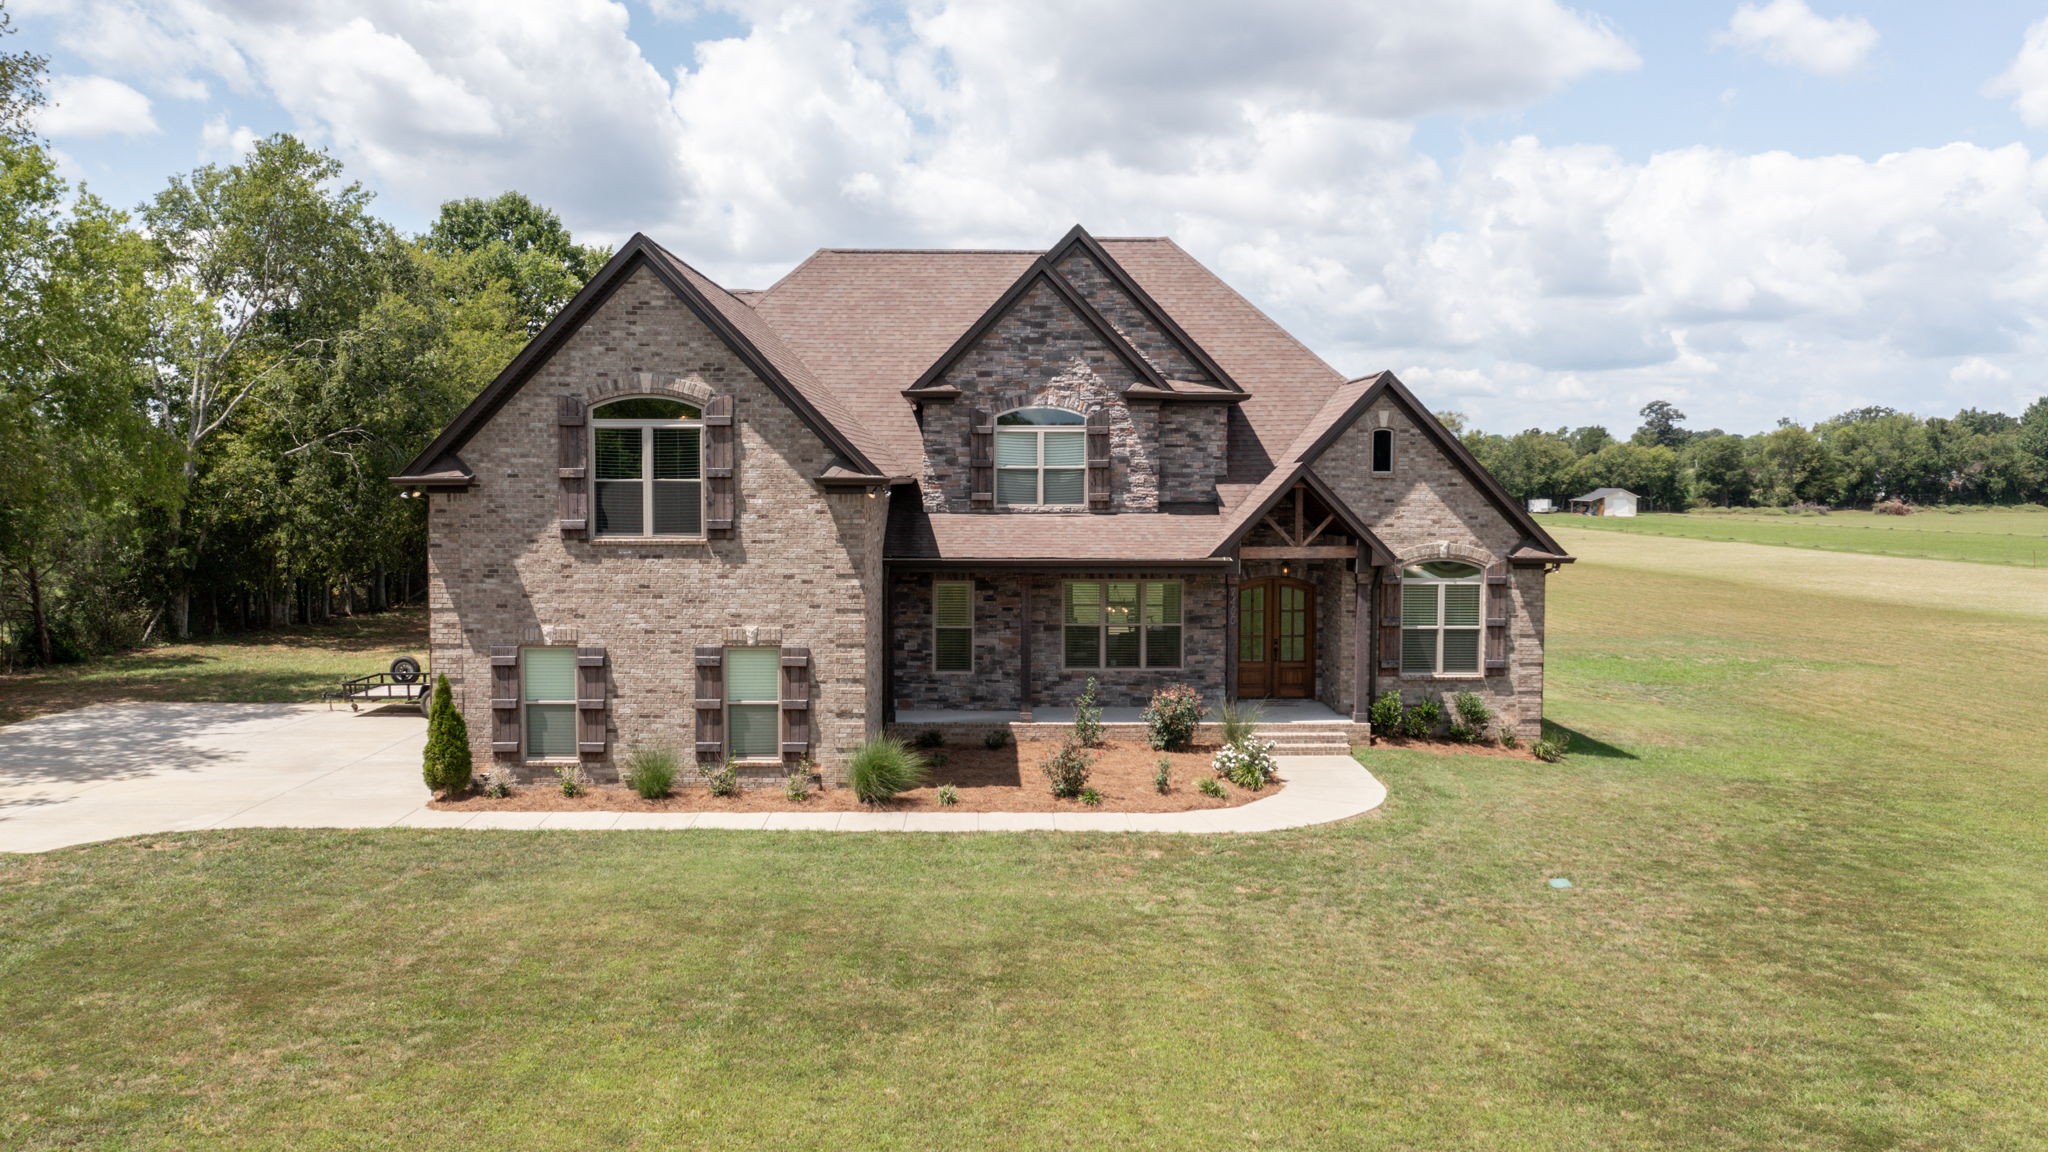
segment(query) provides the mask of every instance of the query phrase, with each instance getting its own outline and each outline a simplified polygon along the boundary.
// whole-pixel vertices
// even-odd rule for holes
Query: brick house
[[[655,743],[768,772],[809,759],[836,777],[852,747],[897,717],[1030,718],[1072,700],[1091,675],[1109,708],[1140,706],[1156,687],[1185,681],[1209,696],[1313,701],[1359,725],[1374,694],[1480,692],[1526,738],[1540,731],[1545,575],[1570,559],[1390,372],[1347,381],[1168,239],[1097,240],[1078,227],[1046,252],[821,250],[766,291],[726,291],[642,235],[635,237],[394,482],[427,498],[432,669],[450,676],[480,760],[575,761],[605,779],[628,746]]]

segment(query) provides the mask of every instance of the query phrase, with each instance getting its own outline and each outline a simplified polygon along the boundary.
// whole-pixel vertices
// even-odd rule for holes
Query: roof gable
[[[878,472],[872,458],[857,441],[869,439],[848,412],[768,325],[752,318],[752,310],[642,234],[635,234],[513,359],[394,479],[401,481],[432,472],[466,442],[633,273],[644,267],[675,293],[688,309],[797,414],[806,426],[862,473]]]
[[[1073,284],[1149,360],[1167,360],[1154,366],[1177,383],[1211,385],[1234,393],[1243,391],[1229,373],[1192,338],[1094,237],[1078,224],[1047,252],[1045,262]],[[1175,362],[1183,362],[1189,371],[1174,373]]]
[[[1078,290],[1041,257],[1032,264],[908,389],[903,394],[914,398],[921,393],[930,394],[942,385],[947,372],[981,342],[1031,290],[1042,285],[1052,290],[1097,336],[1105,346],[1139,378],[1125,394],[1143,388],[1171,394],[1172,388],[1152,364],[1125,340]]]

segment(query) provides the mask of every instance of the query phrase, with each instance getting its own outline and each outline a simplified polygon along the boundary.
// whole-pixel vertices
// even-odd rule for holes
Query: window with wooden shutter
[[[780,708],[782,723],[781,753],[786,756],[806,756],[810,753],[812,721],[811,696],[812,669],[809,648],[800,646],[785,646],[780,649],[781,687]]]
[[[608,745],[608,688],[606,672],[606,651],[601,645],[577,648],[576,659],[578,678],[577,698],[578,716],[578,751],[582,754],[603,754]]]
[[[551,760],[574,759],[577,755],[578,684],[576,650],[568,647],[544,646],[524,648],[520,654],[521,687],[524,715],[524,746],[527,760]]]
[[[1105,410],[1097,409],[1086,416],[1087,497],[1091,510],[1107,512],[1110,508],[1112,479],[1112,463],[1109,418]]]
[[[696,753],[699,763],[720,764],[725,758],[725,696],[723,660],[724,648],[717,646],[701,646],[695,649],[695,677]]]
[[[940,672],[971,672],[973,668],[973,583],[966,581],[935,581],[933,585],[934,624],[933,669]]]
[[[1508,572],[1505,562],[1497,561],[1486,568],[1485,669],[1489,672],[1502,671],[1508,667],[1507,652],[1508,620],[1511,599],[1508,588]]]
[[[1409,566],[1401,572],[1400,617],[1400,672],[1405,676],[1476,676],[1482,673],[1482,569],[1455,561],[1433,561]]]
[[[735,400],[730,394],[711,397],[703,407],[704,434],[703,469],[707,488],[705,527],[707,535],[714,537],[730,537],[735,530],[737,490]]]
[[[994,507],[994,422],[991,414],[983,410],[974,410],[970,415],[969,446],[971,504],[976,507]]]
[[[492,720],[492,749],[496,752],[518,752],[521,746],[520,721],[519,646],[502,644],[491,648],[492,694],[491,698]]]
[[[1391,568],[1383,572],[1380,588],[1378,648],[1379,666],[1384,670],[1398,670],[1401,662],[1401,578],[1399,569]]]
[[[732,758],[743,760],[773,760],[781,757],[780,738],[781,698],[780,649],[765,647],[730,647],[725,650],[725,717],[727,745]]]
[[[564,395],[558,397],[558,443],[559,527],[564,536],[580,536],[586,533],[588,510],[588,486],[585,453],[585,407],[579,397]]]

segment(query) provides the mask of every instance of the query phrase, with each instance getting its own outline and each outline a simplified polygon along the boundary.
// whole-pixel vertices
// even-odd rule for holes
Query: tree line
[[[1562,508],[1570,498],[1600,487],[1622,487],[1639,495],[1650,510],[1807,504],[1866,507],[1894,498],[1913,504],[1991,504],[2048,503],[2048,397],[2034,401],[2020,417],[1966,408],[1952,417],[1922,417],[1884,407],[1865,407],[1807,426],[1782,418],[1773,430],[1752,435],[1685,428],[1686,415],[1668,401],[1654,401],[1639,412],[1643,423],[1624,441],[1600,426],[1527,430],[1507,437],[1470,428],[1458,412],[1442,414],[1466,445],[1518,501],[1548,498]]]
[[[0,53],[0,649],[8,666],[86,658],[158,635],[180,637],[314,620],[420,597],[424,587],[424,509],[387,482],[606,261],[608,251],[576,243],[555,214],[516,193],[446,203],[426,233],[408,236],[373,214],[370,197],[331,156],[286,134],[260,141],[240,162],[185,172],[131,212],[68,185],[32,128],[46,61],[26,53]]]

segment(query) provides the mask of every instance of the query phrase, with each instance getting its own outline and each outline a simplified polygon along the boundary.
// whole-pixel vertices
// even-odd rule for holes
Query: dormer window
[[[1086,420],[1082,414],[1055,408],[1024,408],[1001,414],[995,421],[996,503],[1013,506],[1080,506],[1086,498],[1087,441]]]
[[[704,489],[702,463],[702,412],[696,407],[664,397],[631,397],[596,406],[591,413],[592,450],[596,535],[603,537],[699,538],[704,535]]]

